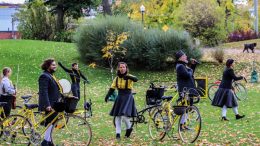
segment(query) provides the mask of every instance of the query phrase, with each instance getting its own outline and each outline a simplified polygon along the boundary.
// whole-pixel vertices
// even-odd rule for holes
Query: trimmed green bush
[[[121,45],[128,50],[125,57],[116,61],[125,61],[131,66],[143,68],[151,70],[159,70],[166,69],[172,66],[175,58],[174,57],[175,52],[181,49],[186,52],[188,56],[194,58],[198,59],[201,57],[201,53],[199,49],[192,47],[194,46],[191,40],[190,35],[186,32],[181,31],[177,31],[169,29],[167,32],[157,29],[144,29],[143,26],[138,23],[131,21],[127,18],[122,16],[108,16],[104,17],[98,18],[85,23],[78,29],[74,38],[77,45],[78,52],[79,52],[82,60],[87,63],[95,62],[100,65],[106,65],[106,61],[102,57],[102,53],[101,51],[104,46],[106,46],[106,34],[107,30],[111,30],[117,33],[128,32],[129,36],[127,40]]]

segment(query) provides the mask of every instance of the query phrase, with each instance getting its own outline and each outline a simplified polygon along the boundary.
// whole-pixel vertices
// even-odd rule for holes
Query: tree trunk
[[[63,8],[58,6],[56,9],[57,13],[57,16],[56,29],[57,32],[60,32],[64,30],[64,12]]]
[[[111,8],[109,2],[109,0],[102,0],[103,10],[103,14],[106,15],[112,15]]]

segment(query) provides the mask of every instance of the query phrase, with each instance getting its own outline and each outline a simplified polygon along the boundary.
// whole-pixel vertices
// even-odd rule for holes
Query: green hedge
[[[186,52],[188,56],[198,59],[201,57],[201,53],[199,49],[195,48],[188,33],[181,31],[177,31],[169,29],[167,32],[157,29],[144,29],[142,25],[131,21],[127,18],[122,16],[108,16],[104,17],[98,18],[85,23],[79,27],[74,38],[77,45],[78,52],[79,52],[82,60],[86,63],[95,62],[100,65],[106,65],[105,61],[102,57],[101,49],[106,45],[106,34],[107,30],[111,30],[118,33],[129,32],[129,36],[127,40],[121,45],[127,49],[127,53],[125,57],[120,61],[125,61],[131,66],[143,68],[151,70],[159,70],[166,69],[172,66],[174,60],[174,56],[175,52],[181,49]]]

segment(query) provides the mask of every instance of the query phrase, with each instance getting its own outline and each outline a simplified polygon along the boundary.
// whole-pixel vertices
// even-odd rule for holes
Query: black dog
[[[248,50],[249,48],[252,52],[253,54],[254,52],[254,50],[257,44],[258,43],[253,43],[249,44],[244,44],[244,47],[243,54],[245,50],[246,52],[246,49],[249,54],[249,50]]]

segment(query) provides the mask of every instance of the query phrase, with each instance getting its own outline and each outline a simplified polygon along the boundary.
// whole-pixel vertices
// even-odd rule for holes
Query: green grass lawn
[[[79,55],[74,44],[66,43],[24,40],[0,40],[0,67],[9,66],[13,69],[13,74],[12,79],[15,84],[18,66],[20,70],[19,75],[18,90],[18,95],[34,93],[34,100],[31,102],[37,102],[37,98],[36,94],[38,91],[38,78],[41,72],[40,65],[44,59],[52,57],[61,62],[68,67],[74,61],[79,62]],[[260,144],[260,97],[259,91],[260,85],[248,83],[249,95],[248,100],[239,103],[239,110],[241,114],[245,114],[247,118],[237,121],[231,109],[228,112],[229,123],[220,121],[221,113],[221,108],[211,107],[209,99],[203,99],[198,105],[200,111],[202,116],[202,129],[201,134],[196,143],[207,145],[213,144],[226,145],[249,145]],[[111,78],[108,70],[100,68],[91,68],[80,62],[80,67],[83,73],[88,77],[92,84],[87,85],[87,98],[91,98],[93,102],[93,117],[88,120],[92,126],[93,137],[91,145],[153,145],[182,145],[182,143],[167,137],[161,142],[152,141],[149,136],[147,124],[140,124],[135,127],[134,132],[131,139],[124,139],[119,142],[115,141],[115,129],[112,124],[112,118],[108,114],[112,106],[113,102],[105,103],[104,98],[111,83]],[[171,69],[171,70],[162,72],[148,71],[137,71],[132,69],[135,67],[130,67],[131,73],[137,76],[139,80],[135,85],[135,92],[137,92],[135,99],[137,107],[140,111],[144,106],[145,100],[145,93],[149,86],[149,82],[155,80],[159,80],[163,81],[168,80],[174,81],[176,78],[175,71]],[[203,77],[208,76],[211,82],[220,78],[223,70],[223,65],[217,65],[213,63],[204,63],[197,68],[195,76],[198,77]],[[65,74],[61,68],[58,68],[56,75],[59,79],[64,78],[69,79],[68,75]],[[249,63],[241,63],[236,66],[239,71],[247,67]],[[80,103],[84,103],[82,99]],[[124,135],[124,130],[121,135]]]

